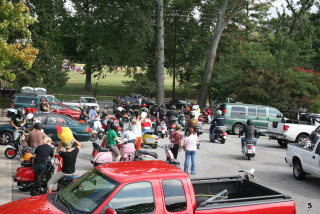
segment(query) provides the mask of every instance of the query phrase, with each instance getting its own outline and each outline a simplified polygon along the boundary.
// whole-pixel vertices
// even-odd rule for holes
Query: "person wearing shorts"
[[[107,142],[106,147],[110,148],[113,152],[114,153],[115,161],[120,161],[121,156],[120,153],[120,152],[117,146],[117,142],[118,144],[122,144],[124,142],[120,140],[116,133],[116,129],[117,129],[116,125],[113,123],[111,123],[110,128],[107,133]]]

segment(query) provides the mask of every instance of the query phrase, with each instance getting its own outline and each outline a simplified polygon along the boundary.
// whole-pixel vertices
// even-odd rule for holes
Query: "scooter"
[[[177,117],[173,116],[172,115],[169,119],[168,130],[170,133],[172,129],[173,130],[176,126],[178,124]]]
[[[183,127],[187,126],[186,125],[186,117],[184,113],[182,112],[184,111],[181,111],[178,116],[178,123]]]
[[[222,126],[224,127],[220,127],[216,130],[215,135],[215,139],[219,141],[222,145],[223,144],[226,142],[227,138],[227,136],[226,127]],[[213,133],[210,133],[209,138],[210,142],[214,142],[212,136]]]
[[[175,160],[172,152],[171,149],[173,146],[173,144],[169,143],[171,144],[166,144],[162,146],[159,146],[165,150],[166,158],[167,162],[171,165],[176,166],[178,168],[180,168],[180,163],[176,158]]]
[[[159,142],[159,137],[152,132],[146,132],[142,137],[142,146],[148,145],[149,146],[154,149],[158,147],[157,146]]]
[[[161,138],[167,137],[168,135],[167,125],[166,125],[165,121],[161,121],[159,124],[158,122],[155,128],[155,133],[157,136],[161,136]]]
[[[25,135],[24,128],[21,128],[17,131],[19,131],[19,137],[15,140],[12,141],[7,145],[4,153],[5,155],[8,159],[12,159],[16,157],[17,154],[22,155],[24,146],[23,147],[23,142],[25,138]]]
[[[122,144],[120,144],[120,149],[121,161],[133,161],[134,159],[136,149],[135,148],[135,140],[128,140],[124,139],[124,143]]]
[[[256,148],[255,150],[254,142],[251,140],[245,140],[242,150],[243,156],[247,159],[249,160],[255,156],[255,152]]]

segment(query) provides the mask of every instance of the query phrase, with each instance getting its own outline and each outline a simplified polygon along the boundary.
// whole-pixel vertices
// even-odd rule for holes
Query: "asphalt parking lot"
[[[320,207],[319,203],[320,197],[320,191],[319,178],[311,176],[307,176],[306,180],[302,181],[295,180],[292,174],[292,168],[287,165],[284,160],[286,149],[280,148],[275,141],[271,141],[266,137],[261,137],[258,142],[256,153],[256,157],[249,161],[242,156],[240,145],[240,140],[237,136],[229,135],[226,144],[210,143],[208,139],[208,131],[209,125],[204,125],[205,132],[201,137],[201,146],[197,153],[197,174],[191,176],[191,178],[200,177],[210,177],[227,176],[242,175],[238,171],[242,169],[246,169],[255,168],[256,182],[287,195],[291,196],[295,199],[297,206],[297,213],[301,213],[320,214]],[[90,142],[84,142],[78,157],[76,168],[77,168],[76,174],[80,175],[92,167],[90,161],[92,149]],[[15,183],[13,184],[12,191],[12,200],[17,200],[29,196],[29,193],[24,193],[18,190]],[[147,150],[156,151],[159,155],[159,159],[165,160],[165,153],[163,149],[159,148],[156,149],[146,148]],[[180,151],[178,158],[183,168],[184,153]],[[17,160],[12,160],[12,174],[18,166]],[[168,138],[159,140],[161,145],[169,142]]]

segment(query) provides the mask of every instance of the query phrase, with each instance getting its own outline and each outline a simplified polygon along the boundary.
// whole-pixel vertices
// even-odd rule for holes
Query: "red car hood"
[[[47,198],[47,194],[45,195],[41,195],[22,199],[5,204],[0,206],[0,213],[17,213],[21,214],[28,213],[44,213],[48,214],[59,213],[63,213],[49,202]]]

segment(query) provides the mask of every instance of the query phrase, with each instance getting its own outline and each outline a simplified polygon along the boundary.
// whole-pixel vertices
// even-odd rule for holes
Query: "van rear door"
[[[259,127],[261,129],[262,129],[266,130],[268,125],[267,108],[264,106],[257,106],[257,120],[255,125]]]

